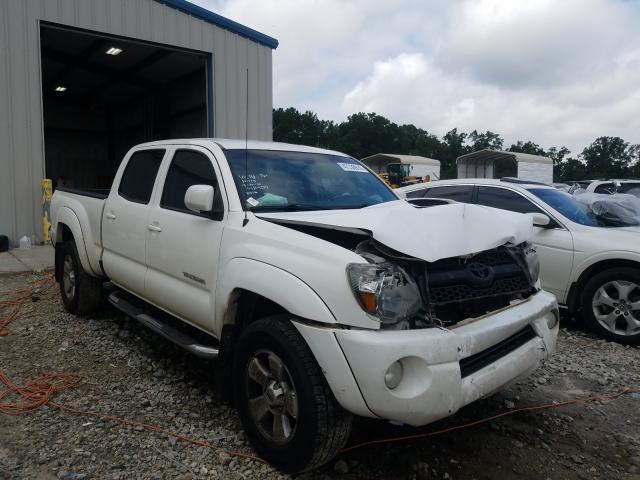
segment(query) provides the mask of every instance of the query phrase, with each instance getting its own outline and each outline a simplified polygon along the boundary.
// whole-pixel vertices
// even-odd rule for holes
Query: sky
[[[518,140],[531,140],[546,148],[565,145],[576,155],[599,136],[619,136],[631,143],[640,142],[640,2],[614,0],[190,0],[195,3],[279,39],[280,45],[273,53],[274,107],[289,107],[316,112],[320,118],[342,121],[355,112],[376,112],[399,124],[411,123],[439,136],[456,127],[461,131],[489,130],[503,135],[506,147]]]

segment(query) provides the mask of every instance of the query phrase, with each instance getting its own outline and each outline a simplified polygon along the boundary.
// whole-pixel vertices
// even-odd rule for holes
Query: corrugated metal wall
[[[214,133],[216,137],[245,138],[245,75],[249,68],[249,111],[248,136],[254,139],[270,140],[272,136],[272,53],[270,48],[152,0],[0,0],[0,233],[9,235],[12,241],[25,234],[42,238],[41,225],[40,184],[44,171],[43,127],[39,34],[41,20],[111,34],[212,53],[214,58]]]

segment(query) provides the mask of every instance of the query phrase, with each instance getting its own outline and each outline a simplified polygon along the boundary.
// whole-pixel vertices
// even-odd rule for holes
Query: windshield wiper
[[[359,209],[371,206],[373,204],[364,203],[360,203],[362,204],[348,205],[336,206],[332,206],[326,209],[336,210],[347,209]]]
[[[337,206],[297,203],[292,204],[280,205],[258,205],[249,209],[251,211],[255,212],[284,211],[290,212],[301,211],[335,210],[350,209],[359,209],[370,206],[370,204],[365,203],[353,205],[343,205]]]
[[[249,209],[249,210],[254,212],[267,211],[303,211],[324,210],[328,208],[320,205],[297,203],[293,204],[279,205],[258,205]]]

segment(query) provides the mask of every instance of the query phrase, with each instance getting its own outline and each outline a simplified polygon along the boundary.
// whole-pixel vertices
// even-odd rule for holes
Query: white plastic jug
[[[25,236],[22,237],[19,242],[19,248],[23,250],[32,248],[31,247],[31,241],[29,237],[25,235]]]

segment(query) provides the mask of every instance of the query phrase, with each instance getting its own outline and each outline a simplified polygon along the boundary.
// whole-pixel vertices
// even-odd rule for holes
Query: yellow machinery
[[[392,188],[397,188],[410,185],[427,182],[430,180],[430,176],[419,177],[410,175],[410,164],[392,163],[387,165],[387,172],[377,174]]]
[[[413,155],[379,153],[361,159],[361,161],[377,174],[389,185],[394,188],[420,183],[427,182],[433,179],[439,179],[440,175],[440,161],[425,157]]]

